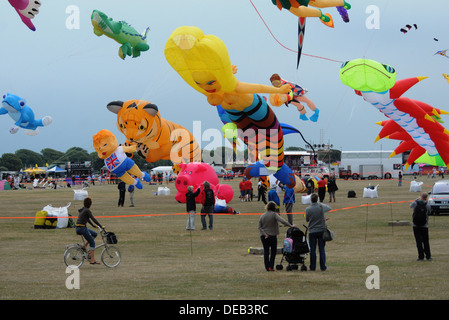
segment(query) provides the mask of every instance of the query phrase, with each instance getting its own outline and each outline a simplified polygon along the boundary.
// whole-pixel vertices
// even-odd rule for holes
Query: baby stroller
[[[296,270],[298,269],[298,264],[301,264],[301,271],[307,271],[307,267],[305,265],[305,257],[308,252],[309,254],[309,247],[306,238],[307,232],[307,228],[305,225],[306,233],[302,232],[299,228],[295,227],[289,228],[286,233],[286,238],[283,243],[282,253],[283,255],[280,264],[276,266],[277,271],[283,269],[282,263],[284,259],[288,262],[288,266],[286,268],[287,271]]]

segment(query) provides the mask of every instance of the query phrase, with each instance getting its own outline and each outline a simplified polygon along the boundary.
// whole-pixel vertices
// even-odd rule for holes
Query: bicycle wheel
[[[101,254],[101,260],[103,264],[110,268],[113,268],[119,265],[121,261],[121,256],[120,252],[116,247],[112,246],[109,246],[104,248]]]
[[[71,268],[80,268],[83,263],[85,258],[84,253],[84,251],[78,246],[74,246],[67,248],[65,252],[64,253],[64,261],[66,265],[67,266]]]

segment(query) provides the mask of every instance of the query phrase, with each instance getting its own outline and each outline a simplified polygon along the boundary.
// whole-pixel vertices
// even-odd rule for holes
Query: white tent
[[[151,175],[152,174],[163,173],[165,174],[167,171],[169,174],[173,174],[173,171],[172,166],[159,166],[150,170]]]
[[[64,170],[57,166],[56,166],[52,167],[53,168],[47,170],[47,172],[53,172],[55,173],[66,172],[66,170]]]

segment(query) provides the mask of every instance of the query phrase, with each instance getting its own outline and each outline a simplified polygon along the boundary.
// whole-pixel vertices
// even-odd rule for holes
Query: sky
[[[107,110],[106,105],[115,100],[143,99],[158,105],[161,116],[194,132],[194,123],[201,123],[201,130],[193,133],[203,148],[212,145],[204,133],[207,129],[220,129],[222,125],[215,108],[208,104],[204,96],[189,86],[170,66],[164,56],[164,47],[171,33],[180,26],[197,26],[205,33],[218,36],[226,44],[232,63],[238,66],[237,78],[242,82],[270,84],[269,79],[273,73],[279,73],[283,78],[299,84],[308,89],[307,95],[321,111],[318,122],[302,121],[296,108],[283,106],[274,110],[279,120],[298,128],[311,144],[332,144],[334,149],[345,151],[368,150],[392,150],[398,145],[397,141],[384,139],[373,143],[381,127],[374,123],[386,119],[383,115],[342,83],[339,78],[341,62],[358,58],[368,58],[393,66],[398,73],[398,79],[419,76],[429,76],[403,95],[449,111],[448,101],[449,83],[442,77],[442,73],[449,73],[449,59],[433,54],[439,50],[449,49],[449,38],[446,25],[449,2],[444,0],[428,2],[409,0],[350,1],[352,8],[349,12],[350,22],[344,23],[335,8],[325,8],[322,13],[329,13],[334,17],[335,28],[328,28],[316,18],[307,18],[303,54],[298,70],[296,66],[297,32],[297,17],[285,10],[279,11],[270,0],[178,0],[166,1],[144,0],[42,0],[39,14],[32,20],[37,29],[34,33],[26,27],[8,1],[0,1],[0,39],[2,46],[0,53],[0,92],[15,94],[25,99],[38,118],[48,115],[53,118],[53,123],[43,128],[37,136],[27,136],[22,128],[14,136],[8,132],[14,121],[7,115],[0,116],[0,154],[13,153],[19,149],[29,149],[38,152],[47,147],[64,152],[75,145],[93,153],[92,136],[103,128],[113,132],[121,143],[126,139],[116,128],[116,115]],[[150,27],[148,42],[151,49],[137,58],[120,59],[117,53],[120,45],[111,39],[94,35],[90,17],[94,9],[100,10],[115,20],[125,20],[140,32]],[[305,143],[298,134],[285,136],[285,146],[305,147]],[[79,11],[79,28],[71,28],[75,11],[66,11],[72,6]],[[399,31],[405,24],[416,24],[419,28],[404,34]]]

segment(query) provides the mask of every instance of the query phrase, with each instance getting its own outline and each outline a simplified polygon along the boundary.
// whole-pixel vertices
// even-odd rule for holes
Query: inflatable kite
[[[150,182],[151,178],[147,172],[143,173],[131,158],[130,158],[125,154],[135,152],[136,148],[135,146],[119,146],[116,137],[108,130],[103,129],[93,136],[93,145],[97,153],[99,158],[104,160],[105,165],[109,171],[113,173],[127,184],[136,186],[138,189],[142,189],[142,184],[139,179],[132,178],[133,175],[148,182]]]
[[[91,19],[94,30],[94,34],[99,36],[105,35],[122,45],[119,50],[119,55],[121,59],[125,59],[126,56],[139,57],[143,51],[149,50],[149,46],[147,43],[147,35],[149,31],[148,27],[143,35],[142,35],[126,22],[121,20],[117,22],[103,13],[97,10],[92,11]]]
[[[264,168],[276,174],[278,179],[284,183],[293,187],[295,183],[294,175],[290,168],[284,164],[284,157],[283,152],[284,146],[282,129],[274,113],[265,100],[257,93],[288,93],[291,89],[287,84],[279,88],[260,84],[245,83],[238,81],[234,74],[236,69],[232,67],[226,46],[219,38],[213,35],[205,35],[198,27],[180,27],[173,32],[166,43],[165,52],[165,57],[174,70],[193,88],[206,96],[209,103],[214,106],[221,105],[229,118],[243,132],[251,161],[258,161],[260,156],[262,162],[250,165],[244,172],[249,177],[259,177],[259,169]]]
[[[314,1],[306,0],[271,0],[273,4],[277,6],[280,10],[284,9],[288,10],[293,14],[298,17],[298,44],[297,65],[297,69],[299,66],[305,34],[306,17],[317,17],[327,26],[333,28],[334,26],[333,20],[331,14],[323,14],[319,8],[336,7],[344,22],[349,22],[349,18],[347,10],[351,8],[350,4],[343,0],[312,0]],[[314,8],[309,7],[309,4],[314,7]]]
[[[282,79],[280,77],[278,74],[274,74],[270,77],[270,81],[274,87],[279,87],[282,85],[287,84],[291,87],[291,91],[287,94],[280,95],[278,94],[271,94],[269,100],[272,105],[278,107],[284,104],[288,107],[290,103],[296,107],[300,113],[300,119],[305,121],[309,120],[309,119],[306,115],[307,112],[305,108],[301,103],[302,102],[307,104],[307,105],[314,113],[310,118],[311,122],[317,122],[319,115],[319,109],[315,105],[312,100],[305,96],[307,90],[296,84]]]
[[[30,30],[35,31],[37,30],[31,20],[32,19],[36,16],[39,12],[38,8],[42,5],[41,4],[40,0],[8,0],[9,2],[15,9],[19,15],[22,21]]]
[[[410,30],[412,29],[412,26],[408,24],[406,26],[400,29],[401,32],[405,34]],[[413,24],[413,25],[416,31],[418,29],[417,24]]]
[[[46,116],[41,119],[36,119],[33,111],[30,107],[26,105],[26,100],[19,97],[15,95],[9,93],[3,96],[2,107],[0,107],[0,115],[7,114],[12,118],[15,122],[14,126],[10,129],[10,133],[14,134],[21,128],[26,129],[25,133],[31,136],[37,135],[39,132],[38,127],[42,127],[51,124],[53,120],[50,116]]]
[[[183,163],[179,164],[180,171],[175,182],[175,186],[178,191],[174,198],[181,203],[186,203],[186,195],[188,186],[194,186],[194,192],[199,188],[203,189],[203,182],[208,181],[212,190],[213,190],[216,198],[224,200],[228,203],[232,201],[234,194],[232,187],[226,184],[219,184],[219,180],[217,174],[210,164],[199,162],[193,162],[189,163]],[[201,196],[194,198],[197,203],[201,203]]]
[[[201,161],[201,150],[196,140],[188,130],[181,126],[165,119],[161,118],[158,108],[156,105],[144,100],[129,100],[124,102],[120,101],[115,101],[108,104],[106,108],[117,115],[117,126],[121,133],[123,133],[127,139],[126,145],[136,145],[138,154],[150,163],[160,160],[170,160],[175,164],[186,162]]]
[[[277,6],[281,10],[283,8],[289,10],[291,13],[300,18],[311,17],[318,17],[323,22],[327,25],[333,27],[332,18],[329,14],[323,14],[319,8],[336,7],[342,7],[343,10],[340,9],[339,12],[342,16],[342,18],[345,18],[345,11],[351,8],[350,4],[343,0],[316,0],[312,1],[308,0],[271,0],[273,4]],[[313,8],[309,7],[309,5],[315,7]]]
[[[340,73],[342,83],[354,89],[357,94],[362,96],[364,100],[370,103],[390,119],[379,123],[383,127],[376,140],[388,138],[402,141],[394,151],[391,156],[410,150],[410,154],[406,163],[405,171],[421,156],[426,153],[433,157],[440,156],[446,164],[449,164],[449,131],[442,126],[436,119],[442,114],[449,114],[420,101],[410,99],[402,96],[408,89],[426,77],[415,77],[396,81],[396,72],[391,66],[385,65],[372,60],[364,59],[357,59],[343,63]]]
[[[447,74],[443,73],[442,75],[446,80],[449,84],[449,76]]]

